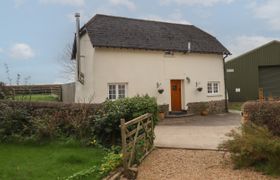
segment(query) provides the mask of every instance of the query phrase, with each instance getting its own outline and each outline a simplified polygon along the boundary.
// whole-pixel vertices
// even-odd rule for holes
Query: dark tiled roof
[[[216,38],[196,27],[192,25],[187,25],[153,21],[110,16],[97,14],[86,24],[84,26],[81,30],[88,32],[93,47],[102,47],[125,48],[156,50],[187,52],[188,50],[188,42],[191,42],[191,52],[204,53],[231,54]]]

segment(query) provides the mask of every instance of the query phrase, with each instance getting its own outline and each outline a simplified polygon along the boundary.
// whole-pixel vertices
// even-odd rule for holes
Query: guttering
[[[225,53],[227,54],[223,54],[226,56],[223,56],[223,63],[224,77],[224,86],[225,92],[224,90],[225,95],[224,93],[225,99],[225,112],[228,113],[229,112],[228,109],[228,104],[227,89],[227,82],[226,78],[227,80],[226,75],[226,71],[225,62],[226,58],[231,54]]]

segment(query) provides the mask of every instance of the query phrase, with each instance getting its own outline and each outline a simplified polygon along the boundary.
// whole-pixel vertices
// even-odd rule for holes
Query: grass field
[[[28,101],[43,102],[51,102],[58,101],[58,97],[56,95],[46,94],[33,94],[29,95],[17,95],[15,96],[15,100],[20,101]]]
[[[69,176],[81,170],[89,168],[95,165],[100,165],[102,159],[105,154],[103,150],[94,148],[90,148],[77,146],[68,146],[56,144],[48,145],[27,145],[5,144],[0,144],[0,179],[26,180],[30,180],[34,179],[38,180],[51,179],[61,179]],[[98,175],[94,175],[89,179],[97,179],[96,176]]]
[[[228,107],[230,110],[236,110],[241,111],[241,108],[244,102],[229,102]]]

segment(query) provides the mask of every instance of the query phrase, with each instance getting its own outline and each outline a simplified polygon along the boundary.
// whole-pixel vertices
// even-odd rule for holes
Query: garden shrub
[[[274,135],[265,127],[255,125],[252,123],[246,123],[238,130],[232,130],[228,135],[231,139],[224,142],[219,146],[220,150],[225,150],[231,152],[231,158],[236,168],[254,167],[258,170],[262,171],[268,174],[280,175],[280,138]]]
[[[261,126],[264,125],[275,135],[280,136],[280,101],[268,101],[261,103],[262,102],[249,101],[251,102],[246,102],[243,106],[243,114],[247,117],[243,117],[247,119],[244,121],[249,121]]]
[[[127,121],[146,113],[152,113],[154,122],[157,122],[157,106],[155,98],[144,96],[143,97],[137,96],[138,97],[120,99],[115,101],[107,101],[102,104],[68,104],[53,102],[52,103],[34,102],[0,101],[0,141],[9,141],[12,137],[21,141],[32,138],[37,141],[62,139],[69,138],[74,138],[87,144],[93,139],[99,143],[105,145],[110,146],[113,144],[120,144],[121,140],[119,127],[121,118],[125,118]]]
[[[27,112],[26,110],[22,109],[14,109],[4,104],[0,104],[0,110],[1,108],[0,115],[0,141],[4,142],[22,140],[26,137],[28,137],[32,136],[33,132],[33,127],[31,121],[31,117]]]
[[[123,118],[127,121],[131,120],[146,113],[151,113],[155,125],[158,119],[158,109],[156,99],[148,96],[138,96],[130,98],[119,99],[115,101],[106,101],[100,111],[98,111],[95,117],[95,128],[94,133],[97,139],[104,145],[108,145],[112,144],[119,145],[121,144],[121,140],[120,123],[120,119]]]
[[[4,89],[4,83],[2,82],[0,82],[0,99],[4,99],[5,98]]]

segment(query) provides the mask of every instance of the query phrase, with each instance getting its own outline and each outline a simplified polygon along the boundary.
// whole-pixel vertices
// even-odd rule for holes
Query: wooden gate
[[[125,122],[125,119],[121,119],[121,123],[120,128],[121,128],[122,146],[123,159],[124,175],[126,176],[130,176],[130,172],[135,170],[132,165],[139,163],[140,162],[152,151],[154,142],[154,128],[152,116],[152,115],[148,113],[127,122]]]

